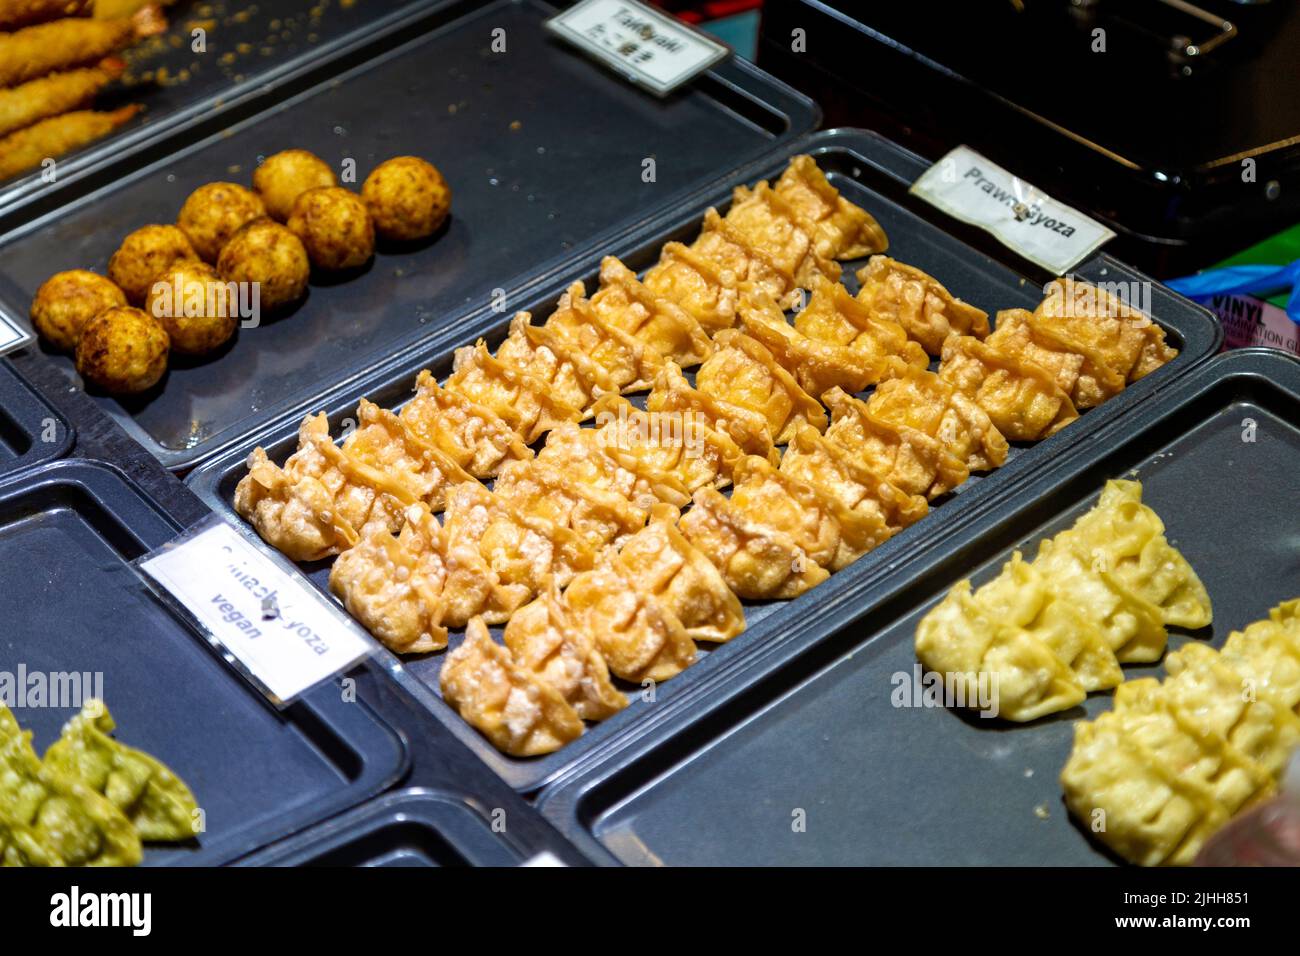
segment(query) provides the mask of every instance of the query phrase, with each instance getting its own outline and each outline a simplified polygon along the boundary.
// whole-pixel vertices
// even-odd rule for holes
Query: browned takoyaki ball
[[[375,241],[374,226],[365,202],[355,194],[340,187],[317,187],[302,193],[295,203],[287,226],[302,242],[313,265],[326,270],[339,270],[358,267],[369,261],[374,252]]]
[[[202,186],[192,192],[186,200],[178,217],[178,226],[182,229],[200,258],[212,264],[216,263],[223,247],[233,234],[250,221],[266,215],[266,210],[261,198],[255,193],[234,183],[214,182]]]
[[[330,166],[314,154],[303,149],[289,149],[270,156],[253,172],[253,186],[263,200],[269,216],[282,223],[287,221],[297,198],[308,189],[337,185],[335,175]]]
[[[234,334],[238,324],[238,297],[220,277],[214,268],[198,260],[181,262],[157,277],[146,302],[145,311],[160,322],[168,334],[172,350],[180,354],[199,355],[218,349]]]
[[[30,316],[34,327],[38,334],[57,348],[70,351],[75,347],[85,325],[98,314],[110,308],[127,305],[127,299],[121,289],[108,279],[90,271],[78,269],[56,273],[42,284],[32,302]]]
[[[300,299],[305,293],[310,272],[309,260],[302,243],[290,230],[268,218],[261,218],[246,225],[233,236],[222,251],[217,268],[221,277],[229,282],[256,283],[259,289],[260,309],[271,311]]]
[[[117,306],[102,312],[85,325],[76,349],[76,369],[85,381],[112,393],[133,393],[143,391],[155,385],[166,371],[169,348],[168,335],[160,323],[140,309],[127,306]]]
[[[184,232],[175,225],[146,225],[128,235],[109,260],[108,277],[121,288],[130,303],[137,306],[144,303],[153,280],[181,260],[197,260],[198,256]]]
[[[370,211],[376,229],[381,237],[396,240],[413,240],[429,236],[444,222],[450,212],[451,190],[439,171],[431,164],[415,156],[402,156],[387,160],[373,170],[362,185],[362,196]]]

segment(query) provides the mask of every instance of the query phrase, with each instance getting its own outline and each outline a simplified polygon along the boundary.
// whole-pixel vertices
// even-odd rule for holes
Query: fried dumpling
[[[791,325],[773,299],[758,290],[749,290],[743,295],[739,310],[741,326],[745,333],[759,342],[775,357],[779,364],[791,372],[803,390],[812,395],[820,395],[831,387],[841,387],[851,392],[859,392],[878,381],[884,369],[883,361],[846,346],[808,337]]]
[[[811,288],[811,294],[803,308],[796,311],[793,322],[795,329],[809,338],[846,347],[859,354],[869,363],[881,361],[890,356],[898,356],[907,364],[923,368],[928,367],[929,357],[919,343],[910,339],[903,326],[883,313],[875,311],[853,297],[842,284],[816,276]]]
[[[545,445],[538,454],[537,459],[569,476],[576,484],[615,492],[639,507],[646,508],[656,501],[666,502],[680,508],[689,502],[691,491],[675,473],[656,470],[646,458],[622,451],[617,419],[611,428],[584,428],[568,422],[549,432]]]
[[[714,340],[715,352],[696,372],[695,386],[698,390],[729,403],[757,412],[765,418],[769,435],[776,444],[785,444],[797,428],[807,425],[824,432],[827,422],[825,411],[817,401],[802,388],[794,378],[759,341],[734,328],[718,332]]]
[[[531,444],[552,427],[564,421],[580,421],[583,417],[583,409],[565,402],[552,394],[546,381],[512,367],[494,357],[481,339],[475,346],[468,346],[456,350],[453,371],[444,388],[463,395],[478,404],[486,406],[510,425],[526,444]]]
[[[593,636],[610,670],[619,677],[632,682],[663,681],[675,676],[695,661],[696,645],[671,610],[652,593],[639,587],[639,583],[615,562],[607,562],[576,576],[564,593],[574,626]]]
[[[548,331],[532,324],[529,312],[518,312],[512,320],[508,336],[497,349],[496,358],[503,364],[544,384],[548,395],[562,407],[586,410],[598,395],[619,391],[618,385],[610,373],[579,348],[570,343],[555,330]]]
[[[647,271],[642,280],[645,288],[654,296],[671,302],[695,319],[707,334],[711,334],[734,325],[739,297],[739,277],[733,268],[679,242],[669,242],[662,247],[659,262]]]
[[[1009,449],[1007,440],[992,423],[987,413],[970,398],[929,370],[899,365],[894,376],[878,385],[867,402],[869,411],[877,418],[890,424],[913,428],[937,440],[972,472],[1000,467],[1005,462]]]
[[[439,447],[416,436],[397,415],[362,398],[358,407],[358,426],[343,442],[341,450],[346,459],[363,464],[400,486],[404,493],[413,493],[433,510],[438,511],[443,508],[448,490],[455,484],[475,480],[453,457]],[[321,448],[328,454],[332,454],[329,449]],[[389,491],[397,498],[397,491]]]
[[[447,655],[441,666],[440,683],[443,698],[472,726],[481,732],[499,750],[511,756],[526,757],[550,753],[582,735],[585,726],[576,711],[557,690],[531,670],[516,663],[510,651],[493,640],[484,621],[476,617],[469,622],[464,641]]]
[[[1096,407],[1125,388],[1125,377],[1108,366],[1098,351],[1082,344],[1072,347],[1052,332],[1049,326],[1024,308],[998,311],[995,329],[985,341],[992,348],[1043,368],[1052,374],[1058,386],[1069,396],[1077,409]]]
[[[726,435],[748,454],[758,454],[775,462],[780,455],[776,450],[766,417],[761,413],[692,387],[675,364],[670,362],[665,366],[646,401],[646,411],[660,415],[681,416],[684,422],[697,417],[709,427]]]
[[[794,156],[774,186],[776,194],[797,213],[800,223],[813,235],[816,252],[824,258],[846,260],[883,252],[888,248],[888,240],[883,229],[867,211],[845,199],[830,182],[810,155]]]
[[[553,582],[538,598],[514,614],[504,629],[503,638],[516,666],[532,671],[539,679],[557,690],[582,720],[604,720],[628,705],[627,697],[613,686],[607,665],[591,633],[575,623],[558,587]]]
[[[1131,307],[1109,291],[1093,284],[1064,276],[1045,286],[1045,296],[1034,312],[1039,328],[1049,332],[1071,350],[1093,355],[1131,383],[1160,367],[1176,357],[1178,351],[1166,343],[1164,330],[1139,311]]]
[[[907,425],[890,423],[873,414],[869,404],[833,387],[822,396],[822,400],[831,411],[833,421],[825,433],[828,441],[841,447],[871,471],[886,478],[903,492],[933,499],[950,491],[965,481],[970,474],[967,465],[935,438]]]
[[[415,395],[400,411],[400,417],[412,434],[429,444],[437,446],[455,458],[460,465],[476,478],[487,478],[495,476],[505,461],[530,459],[533,453],[507,422],[489,408],[453,391],[442,388],[427,369],[418,374]]]
[[[678,511],[669,505],[659,504],[652,508],[648,525],[626,540],[614,560],[627,572],[627,577],[637,582],[638,587],[651,593],[679,620],[691,639],[713,642],[725,642],[745,630],[745,621],[742,606],[716,567],[682,535],[677,527]]]
[[[570,529],[596,550],[618,543],[644,526],[648,509],[635,505],[617,491],[584,485],[572,480],[572,476],[543,460],[535,459],[529,462],[512,463],[503,469],[494,486],[494,495],[510,503],[521,512],[544,519],[556,527]]]
[[[856,274],[861,285],[857,300],[876,315],[896,322],[931,355],[938,355],[946,338],[954,333],[982,339],[989,333],[987,313],[953,296],[936,280],[921,270],[885,256],[875,255]]]
[[[987,414],[998,431],[1012,441],[1036,441],[1050,436],[1078,418],[1078,413],[1069,396],[1060,387],[1051,373],[1035,364],[999,350],[972,337],[953,335],[943,345],[939,376],[975,401]]]
[[[783,599],[793,598],[809,590],[829,577],[829,571],[811,559],[789,534],[747,514],[711,487],[696,491],[692,507],[680,518],[679,527],[683,535],[721,571],[729,587],[741,598],[750,600]]]
[[[678,413],[662,414],[637,408],[623,398],[607,396],[594,406],[598,438],[606,454],[628,471],[656,476],[692,492],[704,486],[720,488],[730,484],[733,469],[745,453],[730,436],[712,428],[704,416]]]
[[[611,326],[631,336],[660,356],[674,361],[684,368],[692,367],[707,358],[711,351],[708,335],[698,319],[673,300],[655,292],[643,285],[632,271],[614,256],[606,256],[600,263],[600,288],[589,300],[590,312]],[[572,286],[569,295],[575,303],[579,297]]]
[[[105,797],[128,818],[142,840],[150,842],[173,842],[191,839],[195,836],[195,815],[198,805],[191,790],[170,768],[149,754],[126,745],[111,736],[116,725],[106,706],[99,700],[88,700],[78,714],[65,725],[59,738],[47,749],[42,766],[53,774],[85,785]]]
[[[577,363],[588,361],[602,371],[604,378],[598,381],[600,395],[610,391],[633,392],[647,389],[662,366],[663,356],[654,340],[654,334],[668,335],[664,321],[655,322],[657,313],[649,313],[639,308],[639,304],[628,303],[621,309],[608,309],[618,321],[610,321],[585,296],[582,282],[576,282],[562,295],[555,310],[542,327],[530,327],[530,334],[543,344],[556,343],[550,347],[558,354],[564,354]],[[661,311],[670,310],[684,322],[691,322],[707,344],[707,339],[696,323],[678,309],[665,303]],[[622,326],[645,334],[653,341],[644,341]]]
[[[750,189],[742,187],[735,190],[732,203],[725,217],[711,209],[705,214],[702,232],[691,248],[733,270],[740,282],[746,282],[769,295],[785,308],[793,307],[801,289],[810,286],[815,275],[838,281],[842,272],[838,263],[817,253],[812,237],[804,230],[794,209],[763,180]]]
[[[1268,695],[1283,706],[1293,710],[1300,710],[1300,598],[1283,603],[1271,610],[1269,619],[1255,622],[1229,636],[1223,647],[1223,655],[1253,688]]]

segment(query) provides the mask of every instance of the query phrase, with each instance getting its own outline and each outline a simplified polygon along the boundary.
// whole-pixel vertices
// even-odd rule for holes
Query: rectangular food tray
[[[1153,290],[1154,316],[1181,352],[1176,359],[1046,441],[1025,449],[1013,448],[1006,465],[986,477],[971,477],[951,500],[937,506],[935,512],[795,601],[746,605],[747,632],[712,651],[701,645],[699,662],[657,689],[657,701],[649,704],[631,692],[632,705],[609,720],[590,726],[585,735],[546,758],[518,759],[502,755],[440,700],[436,690],[442,653],[393,664],[395,673],[462,739],[519,791],[533,792],[579,762],[596,758],[622,738],[657,734],[657,725],[670,713],[692,705],[708,676],[723,672],[756,650],[796,631],[818,629],[831,608],[855,602],[871,581],[887,574],[901,562],[934,545],[960,523],[986,508],[995,495],[1035,472],[1071,446],[1090,444],[1097,429],[1139,407],[1143,400],[1213,354],[1219,343],[1218,327],[1208,313],[1157,285]],[[1041,298],[1042,277],[1032,280],[948,234],[925,217],[939,215],[928,207],[906,208],[905,190],[922,161],[883,140],[861,131],[832,131],[815,135],[789,152],[811,152],[843,194],[875,215],[891,238],[890,253],[935,275],[955,294],[989,311],[1016,306],[1033,307]],[[354,387],[324,407],[334,425],[354,414],[358,396],[366,396],[382,406],[395,407],[409,398],[418,369],[429,367],[441,380],[450,370],[453,347],[473,342],[474,332],[433,347],[375,380]],[[727,207],[732,183],[650,224],[635,236],[599,252],[616,254],[638,272],[652,265],[665,241],[694,239],[707,206]],[[233,496],[252,442],[194,471],[187,481],[199,497],[255,538],[257,534],[232,511]],[[541,323],[568,282],[580,277],[593,289],[600,254],[575,260],[561,282],[523,304]],[[1081,266],[1079,274],[1092,280],[1145,281],[1141,276],[1103,255]],[[296,420],[257,441],[280,463],[296,448]],[[743,181],[777,177],[790,157],[785,155],[743,175]],[[511,315],[502,314],[489,327],[477,327],[493,347],[504,335]],[[327,590],[328,565],[302,568],[322,589]],[[849,283],[856,264],[844,264]]]
[[[402,738],[361,702],[346,702],[336,682],[322,685],[279,713],[211,651],[208,645],[148,590],[128,563],[172,539],[179,529],[121,473],[104,464],[74,460],[53,463],[0,483],[0,578],[8,583],[0,592],[0,668],[10,672],[100,674],[104,699],[117,724],[117,738],[160,758],[189,784],[206,819],[206,832],[192,845],[146,845],[146,864],[214,865],[227,862],[343,810],[392,785],[407,768],[407,752]],[[55,740],[76,706],[14,706],[19,725],[32,731],[38,755]]]
[[[168,374],[141,396],[94,395],[98,403],[167,467],[182,470],[283,419],[326,403],[330,394],[417,348],[423,352],[460,343],[501,317],[492,305],[505,301],[511,310],[576,256],[606,247],[633,225],[814,128],[818,114],[813,104],[741,60],[725,63],[665,100],[638,90],[545,33],[542,22],[554,9],[535,0],[445,4],[361,62],[206,138],[159,145],[151,165],[117,171],[112,180],[84,198],[0,235],[0,311],[25,325],[32,296],[50,274],[69,268],[103,269],[124,235],[147,223],[172,223],[191,190],[215,179],[248,184],[259,159],[286,148],[310,149],[338,170],[343,158],[355,159],[357,184],[380,162],[395,155],[416,154],[438,165],[453,190],[451,219],[434,239],[398,249],[384,246],[365,272],[345,279],[317,275],[303,303],[243,330],[216,354],[197,359],[172,355]],[[78,384],[71,357],[49,351],[50,358]],[[492,51],[494,30],[504,30],[505,52]],[[655,160],[654,182],[643,181],[646,159]]]
[[[66,418],[55,410],[26,383],[9,362],[0,360],[0,478],[60,457],[70,449],[74,435]]]
[[[1231,631],[1263,617],[1279,602],[1300,595],[1300,516],[1294,508],[1294,477],[1300,470],[1300,363],[1276,351],[1252,350],[1227,354],[1193,371],[1133,412],[1074,445],[938,548],[865,591],[852,606],[830,608],[821,626],[762,653],[701,690],[699,707],[676,712],[652,739],[648,736],[603,765],[578,771],[541,795],[542,812],[593,859],[632,864],[733,865],[1103,865],[1116,860],[1067,814],[1057,779],[1071,748],[1074,723],[1110,708],[1111,694],[1092,694],[1083,706],[1020,726],[938,708],[895,706],[890,695],[915,672],[913,637],[918,620],[959,580],[970,576],[975,587],[995,576],[1016,548],[1032,557],[1040,540],[1068,526],[1094,504],[1106,479],[1135,476],[1143,483],[1143,498],[1165,522],[1169,539],[1186,556],[1206,585],[1214,606],[1214,624],[1193,634],[1170,632],[1171,649],[1193,640],[1220,646]],[[1125,668],[1125,679],[1165,674],[1157,664]],[[791,826],[802,810],[805,827]]]

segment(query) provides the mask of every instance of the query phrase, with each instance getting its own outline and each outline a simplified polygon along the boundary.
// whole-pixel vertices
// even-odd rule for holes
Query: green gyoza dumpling
[[[30,733],[22,731],[12,713],[0,704],[0,866],[130,866],[139,863],[142,855],[141,840],[134,826],[115,805],[85,784],[61,775],[43,766],[30,745]]]
[[[145,842],[192,839],[194,815],[197,806],[194,796],[184,782],[156,758],[118,742],[109,735],[116,725],[102,701],[86,701],[81,713],[67,723],[60,738],[47,750],[43,766],[56,775],[76,780],[105,797],[129,819]]]

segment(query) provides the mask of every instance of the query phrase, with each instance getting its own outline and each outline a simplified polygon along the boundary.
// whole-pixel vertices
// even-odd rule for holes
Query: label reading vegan
[[[1015,252],[1057,275],[1064,274],[1116,235],[1108,228],[1075,209],[1056,200],[967,147],[959,145],[919,177],[909,191],[956,218],[986,230]]]
[[[165,589],[230,656],[235,664],[277,704],[282,706],[323,680],[349,668],[372,653],[375,645],[356,625],[290,567],[279,564],[223,520],[214,519],[137,563],[141,572]]]
[[[726,46],[692,29],[667,15],[633,0],[585,0],[546,21],[547,28],[634,82],[662,97],[725,58],[730,52]]]

